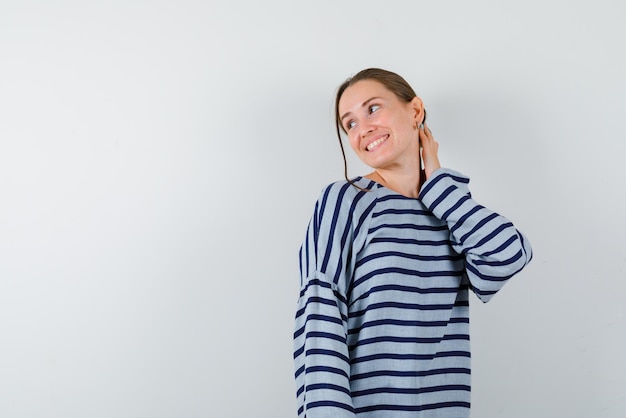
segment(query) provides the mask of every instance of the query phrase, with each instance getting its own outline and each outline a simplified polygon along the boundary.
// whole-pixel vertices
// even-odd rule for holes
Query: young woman
[[[301,288],[296,317],[294,340],[298,413],[300,417],[469,417],[470,394],[469,290],[485,303],[515,274],[531,260],[532,252],[528,241],[508,219],[474,202],[468,189],[469,178],[455,171],[440,167],[437,144],[425,123],[426,114],[423,103],[406,81],[397,74],[379,69],[366,69],[344,82],[338,90],[336,98],[336,123],[340,144],[343,131],[357,156],[375,171],[363,177],[334,183],[322,190],[300,251]]]

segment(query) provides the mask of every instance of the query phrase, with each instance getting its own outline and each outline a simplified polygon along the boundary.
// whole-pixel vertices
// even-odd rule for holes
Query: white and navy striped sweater
[[[298,416],[303,417],[386,417],[469,417],[470,402],[469,289],[485,303],[514,275],[530,261],[532,254],[528,240],[505,218],[479,205],[472,199],[467,186],[470,180],[458,172],[440,168],[424,183],[418,200],[405,197],[365,178],[357,178],[355,184],[372,191],[362,191],[344,181],[331,184],[321,194],[300,251],[301,290],[297,308],[294,339]]]

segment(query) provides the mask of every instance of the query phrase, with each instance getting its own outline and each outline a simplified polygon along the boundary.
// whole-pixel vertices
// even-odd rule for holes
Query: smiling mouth
[[[366,149],[368,150],[366,151],[371,151],[375,149],[381,144],[386,141],[389,137],[389,135],[386,135],[378,139],[367,145]]]

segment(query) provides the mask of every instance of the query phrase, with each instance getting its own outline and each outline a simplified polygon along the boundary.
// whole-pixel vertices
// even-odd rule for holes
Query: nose
[[[368,124],[362,124],[361,127],[361,131],[360,133],[361,137],[365,137],[369,135],[374,129],[374,127],[372,125]]]

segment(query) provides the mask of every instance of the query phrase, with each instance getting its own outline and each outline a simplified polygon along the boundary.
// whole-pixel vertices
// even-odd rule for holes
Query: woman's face
[[[423,120],[424,112],[421,100],[416,97],[410,102],[404,102],[382,84],[374,80],[361,80],[346,89],[341,98],[338,106],[341,124],[346,132],[352,149],[363,162],[374,169],[388,169],[405,163],[419,161],[419,141],[418,130],[414,127]]]

